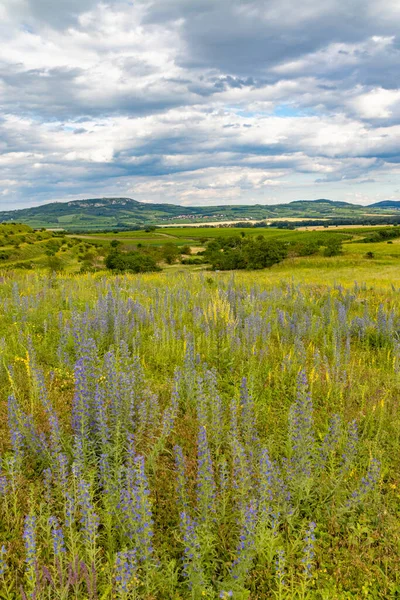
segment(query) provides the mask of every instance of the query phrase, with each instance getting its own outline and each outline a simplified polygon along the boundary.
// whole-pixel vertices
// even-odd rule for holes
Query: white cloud
[[[355,194],[348,186],[359,185],[370,191],[371,199],[399,188],[400,120],[399,51],[400,10],[397,2],[385,0],[378,6],[371,0],[351,0],[347,2],[307,0],[300,5],[292,0],[141,0],[135,3],[112,1],[106,4],[95,0],[3,0],[0,6],[0,188],[8,190],[0,206],[85,196],[128,193],[141,200],[204,203],[290,200],[306,192],[311,196]]]
[[[371,119],[385,119],[390,118],[395,110],[400,114],[400,89],[395,90],[391,89],[375,88],[375,89],[359,95],[351,102],[357,112],[364,118]]]

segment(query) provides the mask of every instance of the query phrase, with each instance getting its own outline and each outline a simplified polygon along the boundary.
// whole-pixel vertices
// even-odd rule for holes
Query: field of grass
[[[400,272],[397,261],[398,243],[388,244],[344,243],[344,255],[330,258],[319,256],[289,259],[262,272],[210,273],[174,265],[154,275],[50,274],[46,271],[2,271],[0,290],[0,599],[118,600],[277,599],[386,599],[400,597],[400,418],[398,410],[400,395]],[[372,246],[376,258],[364,258]]]
[[[245,236],[255,236],[262,235],[269,239],[296,242],[300,241],[327,240],[338,238],[342,240],[351,239],[357,234],[334,230],[320,231],[304,231],[268,228],[238,228],[234,227],[210,228],[187,227],[183,228],[159,228],[152,232],[138,231],[131,231],[115,233],[77,234],[73,238],[94,241],[99,244],[108,245],[114,238],[126,246],[139,243],[151,246],[158,246],[170,243],[180,246],[185,245],[196,246],[218,237]]]

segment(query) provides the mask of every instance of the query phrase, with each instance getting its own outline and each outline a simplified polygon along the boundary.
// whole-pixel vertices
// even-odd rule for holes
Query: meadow
[[[399,505],[400,420],[398,410],[400,387],[400,274],[394,257],[382,256],[366,261],[361,255],[289,259],[266,271],[227,273],[194,272],[179,265],[152,275],[50,274],[46,271],[6,271],[0,277],[0,379],[0,599],[172,599],[347,599],[400,597],[400,536]]]
[[[109,252],[113,241],[119,241],[121,251],[150,250],[162,256],[165,245],[173,245],[179,250],[189,246],[194,254],[204,249],[208,242],[218,238],[226,238],[234,236],[256,237],[262,235],[268,240],[278,240],[293,246],[297,244],[318,244],[320,248],[315,257],[316,265],[325,246],[334,240],[340,241],[343,245],[343,254],[347,263],[352,262],[362,263],[368,252],[372,252],[377,261],[391,261],[400,255],[400,238],[376,243],[364,243],[362,239],[381,231],[394,231],[394,227],[361,227],[349,229],[334,228],[312,231],[293,230],[273,228],[250,228],[226,227],[218,228],[178,227],[131,231],[73,235],[60,231],[34,230],[24,224],[4,224],[0,225],[0,269],[7,270],[24,269],[29,270],[46,269],[75,273],[86,270],[104,270],[104,258]]]

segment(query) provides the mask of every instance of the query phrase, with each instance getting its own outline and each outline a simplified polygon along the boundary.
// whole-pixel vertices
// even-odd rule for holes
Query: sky
[[[140,201],[203,206],[221,204],[276,204],[298,199],[326,198],[364,204],[386,199],[400,199],[400,0],[193,0],[138,0],[134,2],[85,0],[0,0],[0,210],[10,210],[56,201],[109,196],[130,197]]]

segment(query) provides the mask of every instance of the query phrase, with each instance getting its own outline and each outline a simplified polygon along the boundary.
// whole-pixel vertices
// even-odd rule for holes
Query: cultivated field
[[[218,599],[312,598],[319,599],[396,598],[400,591],[399,547],[400,387],[400,273],[396,257],[399,244],[381,244],[394,255],[380,254],[380,244],[373,244],[376,258],[364,259],[367,244],[353,244],[353,255],[289,259],[269,270],[255,273],[196,273],[179,265],[156,275],[122,276],[3,272],[0,289],[1,384],[0,563],[0,599]]]

